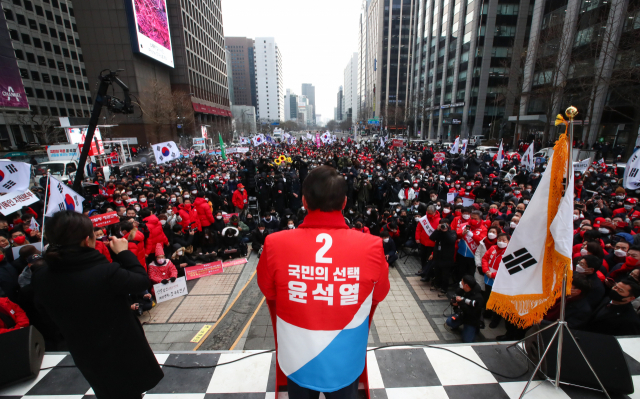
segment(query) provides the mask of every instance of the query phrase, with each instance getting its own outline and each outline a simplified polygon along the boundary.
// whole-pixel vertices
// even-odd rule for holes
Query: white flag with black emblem
[[[180,158],[180,152],[178,147],[174,141],[169,141],[151,145],[158,165],[160,164],[172,161],[172,160]]]
[[[31,165],[23,162],[0,161],[0,192],[1,194],[18,191],[24,191],[29,188]]]
[[[49,195],[46,216],[53,216],[53,214],[59,211],[70,210],[83,214],[83,207],[82,203],[84,198],[65,184],[57,180],[55,177],[51,176],[49,183]]]
[[[626,165],[624,176],[623,183],[624,188],[634,190],[640,188],[640,154],[637,149],[629,159]]]

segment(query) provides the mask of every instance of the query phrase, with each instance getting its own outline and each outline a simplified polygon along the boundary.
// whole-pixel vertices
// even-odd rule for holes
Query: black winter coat
[[[129,295],[146,290],[150,284],[147,274],[135,255],[130,251],[126,250],[114,256],[117,263],[109,263],[101,253],[92,248],[76,247],[61,253],[62,261],[50,263],[34,274],[32,281],[37,306],[48,314],[63,334],[75,363],[97,395],[106,398],[117,398],[144,392],[156,386],[164,375],[147,341],[141,324],[130,309]]]

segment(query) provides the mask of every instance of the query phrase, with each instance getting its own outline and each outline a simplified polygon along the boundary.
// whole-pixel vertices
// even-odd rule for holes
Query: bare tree
[[[171,125],[176,127],[177,131],[177,135],[181,137],[193,137],[197,135],[195,123],[195,116],[191,99],[191,96],[187,93],[183,91],[175,91],[171,93],[171,104],[173,108],[172,112],[170,113],[171,119],[170,121]],[[178,125],[182,125],[181,129],[177,128]]]
[[[20,125],[30,126],[32,133],[37,137],[39,144],[51,144],[57,142],[64,141],[64,132],[58,125],[58,118],[50,115],[39,115],[34,112],[30,112],[26,113],[20,113],[16,116],[16,120]]]
[[[153,128],[154,137],[157,143],[161,141],[163,130],[166,130],[175,119],[176,115],[173,101],[173,97],[170,88],[162,86],[157,79],[153,79],[150,85],[142,91],[139,105],[146,120]]]

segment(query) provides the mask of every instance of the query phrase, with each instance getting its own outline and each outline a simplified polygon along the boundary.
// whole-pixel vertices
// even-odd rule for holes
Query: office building
[[[284,121],[284,94],[282,68],[282,56],[274,38],[270,37],[259,37],[255,39],[255,60],[256,82],[257,105],[256,107],[258,123],[271,123],[275,121]]]
[[[488,131],[491,124],[496,127],[514,105],[517,74],[509,68],[517,66],[529,31],[529,16],[530,1],[488,3],[478,0],[421,0],[418,5],[417,26],[412,43],[415,52],[410,73],[409,108],[407,114],[412,116],[410,123],[424,138],[436,138],[448,141],[460,136],[478,135]]]
[[[200,126],[207,126],[210,133],[231,131],[231,116],[221,11],[219,2],[212,0],[201,0],[196,7],[193,1],[175,0],[158,1],[154,21],[144,21],[145,10],[135,8],[132,0],[118,0],[84,0],[75,4],[78,31],[82,40],[84,57],[91,90],[97,89],[95,83],[100,72],[106,68],[123,70],[118,75],[142,105],[133,115],[113,119],[119,126],[112,129],[114,136],[137,137],[139,142],[155,142],[184,137],[186,143],[189,136],[200,135]],[[154,25],[154,35],[149,34],[149,25]]]
[[[21,148],[27,143],[47,143],[56,138],[50,135],[53,126],[59,126],[58,117],[69,117],[74,121],[86,121],[89,116],[92,102],[90,89],[94,84],[95,79],[88,80],[85,65],[85,57],[76,23],[75,3],[71,1],[16,0],[1,2],[3,14],[0,18],[0,45],[3,49],[3,54],[9,65],[0,71],[0,80],[4,82],[9,72],[17,65],[20,76],[15,76],[14,85],[9,92],[23,91],[18,86],[21,78],[28,103],[24,102],[22,108],[9,110],[0,108],[0,144],[6,148]]]
[[[297,121],[298,103],[298,96],[294,93],[292,93],[290,89],[287,88],[285,98],[285,121],[292,120]]]
[[[353,120],[357,119],[358,113],[358,105],[359,107],[358,98],[358,53],[354,52],[347,65],[344,71],[344,106],[345,114],[344,119],[349,120]]]
[[[637,103],[637,97],[640,92],[637,75],[638,66],[637,55],[640,51],[640,19],[637,2],[622,0],[595,0],[580,2],[547,3],[536,0],[532,6],[531,29],[526,57],[522,74],[522,100],[519,104],[519,115],[511,113],[508,121],[518,123],[517,130],[521,139],[527,139],[535,135],[546,143],[547,139],[554,140],[564,129],[552,127],[556,115],[571,105],[578,107],[580,122],[574,127],[574,138],[591,146],[598,141],[623,148],[623,159],[630,155],[636,145],[639,109]]]
[[[404,128],[410,69],[412,54],[411,38],[415,32],[415,13],[414,6],[419,0],[364,0],[359,23],[358,51],[359,55],[360,102],[363,109],[362,119],[383,117],[388,130]]]
[[[344,120],[343,112],[344,110],[344,101],[343,86],[340,86],[337,95],[337,103],[335,119],[337,122]]]
[[[254,40],[246,37],[225,37],[226,49],[229,50],[231,54],[232,73],[235,104],[242,105],[256,106],[257,102],[255,77]]]
[[[232,58],[230,50],[225,50],[225,56],[227,71],[227,76],[229,96],[229,100],[231,105],[235,105],[234,88],[233,77],[233,73]]]
[[[310,83],[303,83],[301,86],[301,95],[303,95],[307,97],[309,101],[309,104],[313,106],[315,110],[316,105],[315,98],[315,87]],[[315,115],[313,118],[315,124],[316,122]]]

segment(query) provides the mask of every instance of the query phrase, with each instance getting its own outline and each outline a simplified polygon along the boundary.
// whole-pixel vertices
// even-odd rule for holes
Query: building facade
[[[58,117],[69,117],[73,120],[86,121],[90,115],[92,99],[90,94],[95,81],[88,79],[85,64],[85,58],[76,21],[75,4],[70,1],[15,0],[2,2],[3,15],[0,19],[0,30],[4,31],[2,36],[11,41],[2,45],[12,46],[29,104],[29,110],[20,111],[0,109],[0,144],[6,148],[22,148],[25,144],[48,141],[47,133],[54,126],[59,126]]]
[[[303,95],[307,97],[309,101],[309,104],[313,106],[315,110],[316,105],[315,96],[315,87],[310,83],[303,83],[301,86],[301,95]],[[313,124],[316,124],[315,114],[313,117]]]
[[[255,40],[255,69],[256,73],[257,113],[257,118],[260,123],[270,123],[274,121],[284,121],[284,95],[282,65],[282,56],[274,38],[270,37],[257,37]]]
[[[286,89],[286,94],[284,99],[285,103],[285,121],[292,120],[297,121],[298,117],[297,118],[298,108],[298,95],[292,93],[290,89]]]
[[[353,53],[353,54],[344,70],[344,100],[345,118],[354,121],[358,118],[358,108],[359,104],[358,99],[358,53]]]
[[[530,29],[530,15],[532,0],[470,0],[420,0],[417,5],[415,36],[412,43],[414,54],[410,78],[410,105],[408,114],[417,130],[423,137],[449,141],[457,136],[482,135],[489,137],[492,125],[495,132],[500,125],[504,133],[506,120],[516,112],[514,106],[517,97],[519,68]]]
[[[344,120],[344,114],[343,116],[344,106],[344,99],[343,86],[340,86],[337,95],[337,102],[335,119],[336,121],[340,121]]]
[[[257,102],[255,77],[254,40],[246,37],[225,37],[226,48],[231,52],[232,75],[233,81],[235,105],[243,105],[256,106]]]
[[[235,104],[234,87],[233,79],[233,75],[232,56],[230,50],[225,50],[225,56],[227,72],[227,78],[230,104],[233,105]]]

